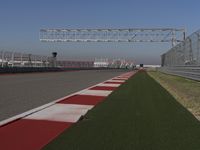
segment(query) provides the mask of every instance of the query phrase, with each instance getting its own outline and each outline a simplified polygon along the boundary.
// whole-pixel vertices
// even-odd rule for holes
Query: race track
[[[34,108],[45,104],[55,100],[62,97],[78,91],[108,79],[123,73],[125,71],[113,70],[96,71],[80,71],[68,72],[46,73],[36,73],[9,75],[0,75],[0,121],[6,119],[24,112]]]

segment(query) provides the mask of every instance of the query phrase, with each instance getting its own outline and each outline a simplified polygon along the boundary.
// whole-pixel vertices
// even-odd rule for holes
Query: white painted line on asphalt
[[[85,90],[81,92],[78,93],[81,95],[86,95],[99,96],[107,96],[113,91],[101,90]]]
[[[102,86],[105,87],[103,86],[108,87],[118,87],[122,84],[114,84],[106,83],[102,83],[97,85],[98,86]]]
[[[90,105],[85,105],[67,104],[56,104],[54,105],[49,107],[45,109],[28,116],[23,119],[43,120],[53,121],[64,122],[77,122],[81,116],[86,114],[88,110],[89,110],[94,106]]]

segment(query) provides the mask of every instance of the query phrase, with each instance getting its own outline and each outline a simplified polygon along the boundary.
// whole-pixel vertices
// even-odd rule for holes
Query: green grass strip
[[[64,132],[44,148],[48,150],[126,150],[200,150],[200,124],[198,120],[180,104],[163,88],[145,72],[140,72],[130,79],[117,90],[110,95],[106,100],[87,113],[86,117],[87,119],[80,121]]]
[[[148,74],[153,78],[166,89],[169,93],[175,97],[175,99],[190,111],[200,120],[200,82],[188,79],[183,77],[172,75],[167,74],[157,71],[149,71]]]

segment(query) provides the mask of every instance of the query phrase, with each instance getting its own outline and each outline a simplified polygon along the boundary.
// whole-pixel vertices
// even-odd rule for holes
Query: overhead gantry
[[[40,41],[43,42],[171,42],[173,47],[174,46],[178,43],[184,41],[186,36],[185,33],[185,29],[169,28],[129,28],[125,29],[41,29],[40,32]]]

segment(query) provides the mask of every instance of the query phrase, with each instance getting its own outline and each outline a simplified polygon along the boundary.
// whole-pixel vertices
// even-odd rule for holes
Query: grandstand
[[[57,60],[57,59],[53,57],[36,55],[30,54],[20,53],[5,51],[0,51],[0,66],[3,67],[49,67],[68,68],[133,68],[134,64],[134,62],[132,61],[128,61],[124,59],[110,59],[110,60],[107,58],[95,58],[94,61],[83,61],[77,60],[79,61],[71,60]]]

